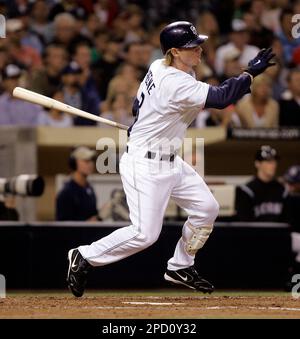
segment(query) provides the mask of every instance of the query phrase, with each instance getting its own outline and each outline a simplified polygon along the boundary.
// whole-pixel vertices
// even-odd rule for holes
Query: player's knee
[[[203,225],[213,225],[214,222],[218,215],[219,211],[219,205],[218,203],[213,196],[210,199],[206,200],[204,204],[202,202],[197,209],[195,209],[189,218],[190,218],[190,222],[196,227],[200,227]]]
[[[156,234],[154,231],[151,235],[150,233],[148,234],[140,233],[138,239],[139,237],[139,241],[141,249],[144,249],[150,246],[156,242],[159,236],[159,234]]]
[[[206,208],[206,212],[207,214],[210,218],[215,220],[217,217],[219,213],[219,208],[220,210],[219,204],[213,196],[212,196],[210,200],[208,202]]]

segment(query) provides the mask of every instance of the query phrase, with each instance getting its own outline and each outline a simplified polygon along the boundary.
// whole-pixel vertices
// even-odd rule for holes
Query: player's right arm
[[[238,77],[233,77],[227,80],[219,86],[210,86],[209,88],[205,105],[205,108],[213,108],[222,109],[226,107],[240,99],[245,94],[250,92],[250,87],[254,77],[262,73],[269,67],[276,64],[270,60],[275,56],[271,48],[267,49],[262,49],[257,55],[257,56],[248,63],[248,68]]]

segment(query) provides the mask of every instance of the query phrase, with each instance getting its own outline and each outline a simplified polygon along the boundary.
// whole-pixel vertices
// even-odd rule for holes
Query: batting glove
[[[276,64],[275,62],[270,60],[276,55],[272,52],[272,48],[265,49],[265,48],[261,50],[260,50],[256,57],[254,59],[250,60],[248,64],[248,68],[244,70],[254,77],[264,72],[267,68]]]

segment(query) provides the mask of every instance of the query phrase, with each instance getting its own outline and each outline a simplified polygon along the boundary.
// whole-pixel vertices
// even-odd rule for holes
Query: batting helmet
[[[160,32],[160,38],[161,48],[164,55],[169,49],[174,48],[190,48],[195,47],[201,44],[207,40],[208,36],[204,35],[198,35],[195,27],[192,23],[185,21],[178,21],[172,23],[168,25]]]

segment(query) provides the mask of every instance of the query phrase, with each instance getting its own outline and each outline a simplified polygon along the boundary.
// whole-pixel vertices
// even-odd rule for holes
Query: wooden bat
[[[59,101],[43,95],[37,93],[26,89],[21,87],[16,87],[13,91],[13,96],[20,99],[30,102],[34,104],[38,104],[44,107],[51,109],[55,109],[59,111],[64,112],[75,115],[95,121],[103,123],[118,128],[127,130],[128,126],[100,117],[66,104]]]

